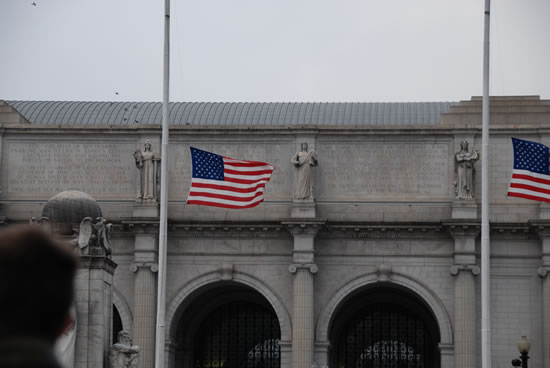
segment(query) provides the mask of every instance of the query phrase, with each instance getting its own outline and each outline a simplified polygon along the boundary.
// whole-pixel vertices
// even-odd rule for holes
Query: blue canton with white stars
[[[539,143],[513,138],[512,137],[514,152],[514,169],[521,170],[526,170],[537,173],[549,175],[550,155],[549,147]]]
[[[223,157],[213,153],[190,147],[192,162],[192,177],[195,178],[224,181],[224,166]]]

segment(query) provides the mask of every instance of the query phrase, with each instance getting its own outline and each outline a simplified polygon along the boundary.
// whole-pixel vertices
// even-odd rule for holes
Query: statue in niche
[[[474,166],[475,162],[479,160],[479,152],[474,149],[470,151],[468,149],[468,142],[463,140],[460,144],[461,150],[455,154],[456,168],[455,191],[455,199],[473,199],[474,195],[473,180],[475,171]]]
[[[137,368],[138,364],[140,348],[136,345],[132,345],[132,341],[129,333],[123,330],[118,333],[117,339],[118,341],[113,345],[111,347],[108,358],[109,364],[109,368]]]
[[[291,162],[295,166],[296,170],[295,180],[294,199],[301,200],[313,200],[313,172],[312,167],[318,166],[317,153],[313,150],[308,150],[308,144],[304,141],[301,145],[301,150],[299,151],[292,157]]]
[[[150,140],[146,140],[144,146],[144,150],[137,149],[133,154],[136,166],[139,171],[138,189],[136,201],[140,202],[142,201],[154,203],[158,202],[159,194],[159,169],[160,156],[156,153],[152,153],[152,146]]]
[[[90,248],[97,249],[103,249],[107,255],[111,255],[111,234],[112,224],[107,224],[105,219],[97,216],[95,224],[91,217],[86,217],[81,221],[79,229],[78,237],[72,241],[74,246],[78,246],[82,255],[95,253],[90,251]]]

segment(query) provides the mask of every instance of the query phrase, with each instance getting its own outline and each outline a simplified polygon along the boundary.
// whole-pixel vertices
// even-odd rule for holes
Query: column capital
[[[290,220],[282,221],[281,224],[294,236],[308,236],[315,237],[320,230],[325,226],[327,220],[315,219],[306,219],[296,220],[292,219]]]
[[[318,267],[316,264],[312,263],[294,263],[289,266],[289,272],[293,274],[297,272],[300,269],[305,269],[309,270],[312,274],[316,274],[318,271]]]
[[[469,271],[475,276],[479,275],[480,273],[480,267],[476,265],[472,265],[464,264],[462,265],[454,265],[450,267],[450,274],[453,276],[457,276],[460,272],[461,271]]]
[[[143,268],[149,268],[151,272],[155,273],[158,271],[158,267],[157,263],[153,262],[135,262],[130,265],[130,271],[134,272],[134,273],[138,271],[138,269]]]
[[[481,229],[480,222],[476,220],[447,220],[442,222],[443,227],[447,229],[447,230],[454,239],[466,239],[471,238],[475,239],[479,236]]]

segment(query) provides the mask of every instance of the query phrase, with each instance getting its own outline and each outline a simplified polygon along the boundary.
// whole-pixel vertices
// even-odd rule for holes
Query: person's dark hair
[[[37,225],[15,226],[0,230],[0,340],[20,336],[34,336],[54,341],[60,333],[67,318],[69,309],[73,299],[73,286],[75,274],[78,266],[78,260],[68,247],[60,244]]]

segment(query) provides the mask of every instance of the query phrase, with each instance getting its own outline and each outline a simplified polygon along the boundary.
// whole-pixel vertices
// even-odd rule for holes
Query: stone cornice
[[[280,222],[293,236],[314,236],[318,234],[325,227],[326,223],[326,219],[286,219]]]
[[[211,238],[215,239],[234,238],[288,238],[289,234],[285,231],[283,226],[279,223],[254,223],[250,222],[246,223],[242,222],[220,223],[214,222],[205,222],[203,223],[189,223],[169,224],[168,228],[169,236],[174,236],[184,238]]]
[[[449,233],[454,239],[476,239],[480,234],[481,227],[479,220],[442,220],[442,225]]]
[[[287,238],[293,234],[316,234],[317,238],[332,239],[432,239],[466,238],[479,237],[480,223],[477,219],[465,220],[444,220],[436,222],[340,222],[314,219],[284,219],[280,221],[254,221],[196,222],[170,221],[168,225],[169,238],[212,238],[216,239],[231,238],[259,238],[282,239]],[[508,239],[535,240],[542,236],[550,235],[550,220],[533,220],[528,222],[516,223],[490,223],[491,237],[499,239]],[[120,221],[113,221],[114,236],[137,234],[158,234],[158,219],[152,218],[124,218]]]
[[[234,134],[239,136],[244,133],[252,135],[264,135],[268,133],[279,135],[294,136],[297,132],[304,134],[356,135],[360,134],[399,135],[414,135],[423,136],[427,134],[434,134],[444,136],[459,134],[481,134],[481,119],[478,124],[474,124],[462,122],[455,122],[451,125],[443,124],[433,125],[429,124],[423,125],[338,125],[296,125],[292,126],[278,125],[241,125],[237,126],[231,125],[171,125],[170,130],[173,134],[174,139],[177,144],[179,136],[186,135],[202,135],[206,133],[210,136]],[[117,125],[55,125],[0,123],[0,131],[6,134],[30,134],[34,133],[56,135],[65,134],[69,135],[82,134],[128,135],[130,132],[136,135],[145,134],[161,134],[161,128],[155,124],[146,124],[121,126]],[[527,134],[545,133],[548,129],[545,122],[522,123],[521,130]],[[495,123],[491,130],[492,134],[508,135],[511,131],[517,133],[517,127],[506,123]],[[458,115],[480,115],[477,113],[462,113]]]
[[[158,218],[123,218],[120,223],[113,224],[116,230],[128,231],[137,234],[151,234],[156,235],[159,231],[159,222]]]
[[[339,224],[330,222],[327,226],[327,230],[322,237],[331,238],[373,239],[437,239],[446,238],[447,236],[439,223],[429,223],[431,224],[420,223],[352,223],[354,224],[346,223]]]
[[[529,226],[531,231],[535,232],[540,239],[543,240],[550,237],[550,220],[531,220],[533,221],[529,221]]]
[[[101,269],[111,274],[114,274],[117,264],[110,259],[105,256],[92,256],[86,255],[80,257],[80,269]]]

